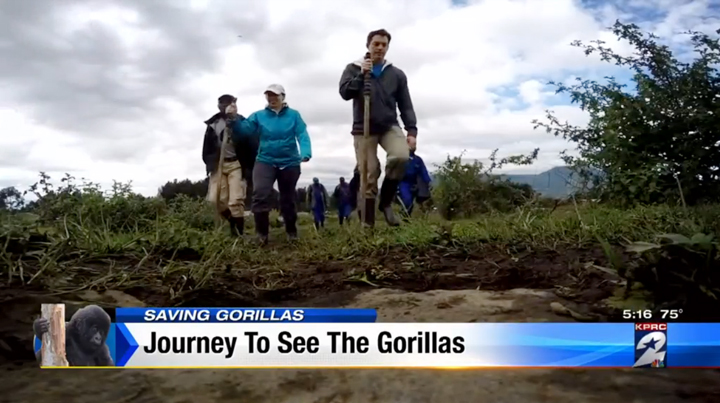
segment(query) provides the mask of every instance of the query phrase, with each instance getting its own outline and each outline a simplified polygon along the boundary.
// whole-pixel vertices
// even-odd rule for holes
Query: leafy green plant
[[[618,38],[629,42],[635,51],[629,56],[618,54],[599,40],[586,45],[578,41],[572,45],[582,48],[586,55],[597,54],[602,60],[628,69],[633,75],[633,89],[611,77],[604,83],[578,78],[578,83],[570,86],[552,82],[558,93],[565,93],[591,116],[585,127],[574,126],[562,121],[549,110],[544,122],[534,121],[535,126],[575,143],[579,155],[564,154],[565,161],[576,168],[589,184],[590,197],[626,206],[651,203],[694,204],[713,202],[720,200],[720,177],[718,173],[720,126],[720,75],[717,68],[720,58],[720,43],[717,37],[697,32],[687,32],[696,57],[690,62],[682,61],[653,34],[645,34],[635,25],[616,22],[611,30]]]
[[[718,243],[713,234],[697,233],[690,237],[679,234],[665,234],[657,236],[657,242],[634,242],[627,246],[627,251],[640,255],[645,264],[637,266],[628,276],[628,283],[637,282],[653,294],[656,304],[665,304],[687,306],[697,309],[717,309],[720,305],[720,255],[718,251]]]
[[[438,166],[434,174],[436,183],[433,189],[433,203],[438,209],[442,217],[449,220],[464,217],[472,217],[478,214],[492,211],[501,212],[508,212],[534,198],[534,192],[529,185],[522,185],[510,182],[498,175],[491,173],[496,169],[501,169],[505,164],[524,165],[530,165],[537,158],[538,148],[530,156],[518,155],[508,157],[498,160],[496,156],[498,150],[494,150],[490,157],[490,164],[486,168],[479,160],[464,164],[462,157],[464,153],[456,157],[448,156],[445,162]]]

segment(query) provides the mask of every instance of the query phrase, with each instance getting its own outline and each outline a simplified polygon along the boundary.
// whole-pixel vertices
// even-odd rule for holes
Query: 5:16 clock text
[[[631,310],[627,309],[622,311],[623,319],[630,319],[634,320],[641,319],[661,319],[666,320],[668,319],[673,320],[679,318],[683,311],[682,309],[663,309],[659,310],[659,314],[654,314],[652,310],[647,309],[643,310]]]

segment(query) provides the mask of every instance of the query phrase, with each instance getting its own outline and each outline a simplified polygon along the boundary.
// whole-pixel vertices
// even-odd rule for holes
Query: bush
[[[209,177],[199,181],[193,181],[189,179],[168,181],[167,183],[160,187],[158,192],[161,197],[166,200],[171,200],[178,196],[183,195],[191,198],[198,199],[204,198],[207,194],[209,181]]]
[[[16,210],[21,209],[24,205],[24,201],[21,192],[14,187],[7,187],[0,190],[0,210]]]
[[[497,161],[496,157],[497,149],[492,153],[490,159],[491,163],[487,170],[479,160],[468,163],[462,163],[462,155],[455,157],[448,156],[445,162],[439,166],[434,174],[436,184],[433,189],[433,202],[442,217],[448,220],[463,217],[472,217],[478,214],[494,211],[499,212],[507,212],[535,198],[535,193],[529,185],[513,183],[497,175],[492,174],[493,169],[500,169],[504,164],[529,165],[537,158],[538,148],[530,156],[516,155]]]
[[[68,174],[61,180],[61,184],[56,190],[48,175],[41,173],[40,181],[30,187],[30,191],[34,193],[38,200],[30,205],[32,211],[38,215],[41,222],[50,225],[61,223],[66,227],[68,223],[82,227],[102,228],[110,232],[141,231],[154,227],[154,223],[158,216],[167,213],[168,206],[161,198],[148,198],[133,192],[130,183],[126,184],[115,182],[110,192],[103,192],[99,185],[85,181],[79,186],[75,184],[75,178]]]
[[[610,76],[605,84],[578,78],[578,84],[571,86],[555,83],[558,92],[566,93],[590,115],[590,123],[585,127],[576,127],[563,122],[548,111],[546,123],[535,121],[536,126],[575,143],[580,157],[566,156],[566,162],[576,167],[594,185],[591,197],[626,206],[641,204],[667,203],[676,204],[699,204],[718,201],[720,197],[720,149],[717,145],[720,140],[720,103],[716,102],[720,95],[720,76],[717,67],[720,62],[720,43],[718,38],[697,32],[688,32],[696,58],[688,63],[679,61],[668,47],[660,44],[655,35],[642,33],[636,25],[617,22],[611,29],[616,36],[629,42],[636,50],[631,56],[621,56],[598,40],[587,46],[578,41],[574,45],[582,48],[587,55],[599,54],[604,61],[629,68],[633,74],[634,88],[630,91]]]

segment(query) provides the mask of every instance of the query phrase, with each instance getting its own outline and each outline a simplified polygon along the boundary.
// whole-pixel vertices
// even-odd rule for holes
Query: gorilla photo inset
[[[76,311],[68,322],[64,323],[65,339],[57,337],[56,332],[61,331],[64,318],[64,304],[46,304],[42,308],[43,315],[34,321],[33,326],[34,334],[40,347],[36,349],[36,357],[41,366],[67,366],[71,367],[86,366],[115,366],[106,341],[111,327],[111,319],[107,312],[97,305],[90,305]],[[42,344],[47,333],[50,337],[49,354],[53,354],[52,359],[43,360],[43,353],[48,350]]]

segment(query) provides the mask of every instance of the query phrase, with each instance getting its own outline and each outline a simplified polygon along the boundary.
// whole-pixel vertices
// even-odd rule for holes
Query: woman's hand
[[[225,110],[226,117],[227,116],[229,119],[233,119],[237,117],[237,107],[235,103],[228,105]]]
[[[308,157],[303,157],[301,160],[302,163],[308,162],[311,159]]]

